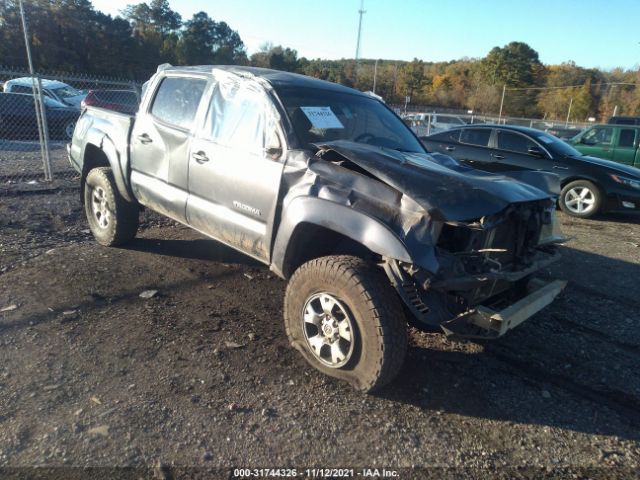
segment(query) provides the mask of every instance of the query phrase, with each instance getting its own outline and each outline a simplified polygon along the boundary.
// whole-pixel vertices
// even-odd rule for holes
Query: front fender
[[[298,197],[291,201],[283,211],[282,220],[278,229],[271,257],[271,269],[279,275],[285,277],[289,274],[285,261],[290,239],[297,226],[303,223],[308,223],[323,227],[352,239],[377,254],[406,262],[411,262],[411,258],[403,242],[388,227],[372,217],[341,204],[313,197]]]

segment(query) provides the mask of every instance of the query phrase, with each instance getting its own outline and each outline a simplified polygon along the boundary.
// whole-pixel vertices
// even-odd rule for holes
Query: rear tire
[[[381,387],[394,379],[403,365],[407,347],[407,330],[402,308],[395,292],[382,272],[373,265],[360,258],[351,256],[329,256],[312,260],[302,265],[292,276],[286,290],[284,312],[286,332],[291,343],[314,368],[326,374],[348,382],[359,391],[370,392]]]
[[[93,168],[88,174],[84,186],[84,201],[85,211],[92,234],[99,243],[106,246],[112,246],[124,244],[134,238],[137,232],[139,221],[139,204],[126,201],[118,191],[111,168],[107,167]]]
[[[580,218],[589,218],[597,214],[601,207],[602,199],[602,195],[598,187],[590,181],[584,180],[577,180],[565,185],[560,194],[559,205],[562,211],[568,215]]]

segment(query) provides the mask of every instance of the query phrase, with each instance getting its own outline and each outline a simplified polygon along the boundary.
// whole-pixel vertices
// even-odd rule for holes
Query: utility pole
[[[49,153],[49,146],[48,141],[49,137],[44,104],[42,97],[42,87],[40,78],[36,79],[33,66],[27,25],[22,0],[19,0],[19,6],[29,69],[32,81],[32,86],[34,97],[34,104],[36,115],[36,120],[38,129],[45,181],[51,181],[52,177]]]
[[[373,92],[375,95],[376,89],[377,71],[378,63],[378,59],[376,59],[374,67],[374,71],[373,88]]]
[[[356,64],[358,63],[360,54],[360,47],[361,33],[363,14],[367,13],[364,9],[364,0],[361,0],[361,4],[360,8],[358,12],[359,14],[359,21],[357,39],[356,52],[355,56]]]
[[[504,101],[506,90],[506,84],[504,84],[503,87],[502,95],[501,100],[499,112],[499,116],[498,123],[499,125],[502,118],[502,114]]]
[[[568,127],[569,122],[570,118],[570,115],[572,107],[573,97],[571,97],[570,100],[565,126],[565,128]]]

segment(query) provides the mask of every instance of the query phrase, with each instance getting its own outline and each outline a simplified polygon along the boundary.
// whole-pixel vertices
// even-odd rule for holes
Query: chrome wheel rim
[[[102,187],[94,187],[92,194],[91,201],[93,213],[98,226],[103,229],[106,229],[110,223],[111,214],[107,200],[106,193]]]
[[[319,362],[331,368],[339,368],[347,364],[352,355],[354,347],[354,330],[352,320],[347,308],[334,296],[325,292],[312,295],[307,301],[303,309],[303,331],[309,349]]]
[[[589,188],[582,186],[578,186],[566,191],[564,202],[567,209],[574,213],[583,214],[590,212],[594,208],[595,202],[595,195]]]

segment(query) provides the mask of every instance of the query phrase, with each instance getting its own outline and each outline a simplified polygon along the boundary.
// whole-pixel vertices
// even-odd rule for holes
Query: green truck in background
[[[640,137],[640,126],[604,124],[602,125],[595,125],[581,132],[569,141],[573,146],[583,154],[610,160],[619,163],[635,167],[640,168],[640,153],[639,149]]]

